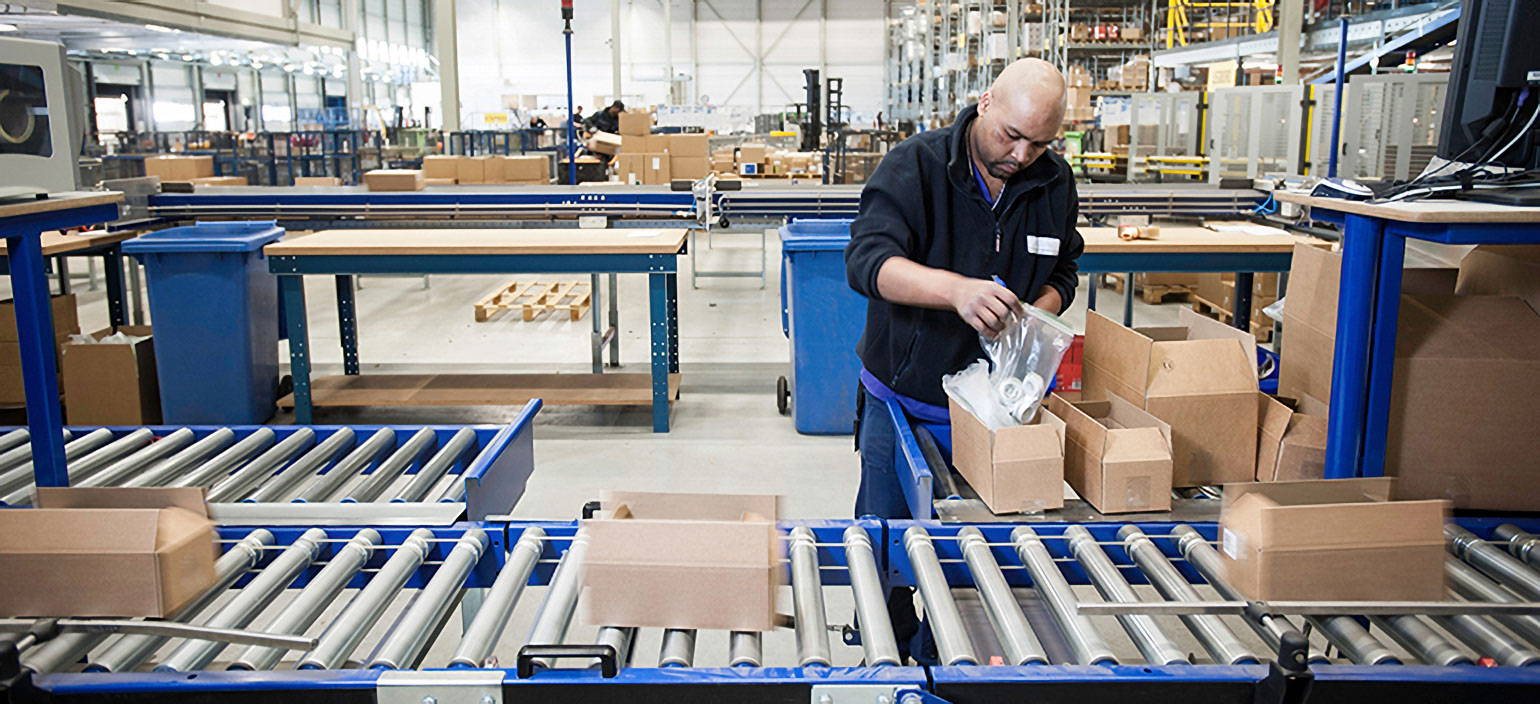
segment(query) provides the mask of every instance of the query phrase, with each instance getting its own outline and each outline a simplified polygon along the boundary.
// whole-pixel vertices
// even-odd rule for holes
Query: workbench
[[[1159,239],[1121,240],[1113,227],[1092,227],[1079,230],[1085,242],[1084,252],[1078,261],[1080,272],[1093,274],[1132,272],[1173,272],[1236,273],[1236,299],[1233,319],[1236,328],[1249,329],[1253,278],[1255,272],[1288,272],[1291,266],[1293,249],[1297,243],[1329,248],[1328,242],[1292,234],[1254,234],[1217,232],[1206,227],[1161,225]],[[1129,273],[1124,299],[1123,324],[1132,327],[1133,311],[1133,274]],[[1087,299],[1088,310],[1095,310],[1098,286],[1092,280]],[[1279,297],[1283,296],[1284,282],[1280,277]]]
[[[135,231],[94,231],[77,234],[66,234],[56,231],[46,231],[41,235],[41,251],[44,258],[55,257],[59,267],[60,295],[69,293],[68,269],[64,264],[64,258],[70,256],[101,256],[104,264],[106,292],[110,325],[115,328],[127,323],[121,247],[121,243],[136,236]],[[0,243],[0,268],[9,268],[8,248]]]
[[[1326,467],[1326,477],[1384,476],[1402,278],[1407,238],[1457,245],[1540,243],[1540,209],[1452,200],[1430,200],[1382,204],[1316,197],[1298,193],[1279,192],[1276,199],[1311,207],[1311,218],[1336,224],[1343,229],[1344,246],[1334,355]]]
[[[514,405],[537,397],[549,404],[604,405],[652,405],[654,431],[668,432],[670,401],[678,397],[677,256],[684,253],[687,231],[680,229],[644,230],[610,229],[450,229],[376,230],[327,230],[266,246],[270,271],[278,275],[288,334],[294,393],[279,400],[280,406],[293,406],[297,423],[309,424],[316,406],[443,405]],[[575,272],[594,274],[645,274],[649,277],[651,352],[650,377],[638,374],[603,374],[599,357],[604,339],[610,339],[612,363],[618,364],[618,314],[611,286],[610,331],[600,334],[595,313],[594,374],[452,375],[359,375],[356,313],[353,298],[353,276],[369,274],[415,275],[489,273],[553,274]],[[336,276],[345,375],[312,379],[302,275]]]
[[[116,220],[123,195],[116,192],[59,193],[45,198],[0,201],[0,235],[5,243],[15,311],[15,321],[30,433],[35,481],[38,486],[68,486],[65,462],[54,331],[48,282],[44,272],[42,233],[99,224]]]

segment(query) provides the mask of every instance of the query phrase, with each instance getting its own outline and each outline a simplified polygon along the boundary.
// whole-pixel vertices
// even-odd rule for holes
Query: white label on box
[[[1222,549],[1225,554],[1232,559],[1239,560],[1246,546],[1246,537],[1242,534],[1226,528],[1221,527],[1221,539]]]
[[[661,157],[653,157],[652,162],[651,169],[656,170],[661,168]]]

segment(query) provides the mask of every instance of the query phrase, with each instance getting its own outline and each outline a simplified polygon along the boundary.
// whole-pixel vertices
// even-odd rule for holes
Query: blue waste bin
[[[261,247],[282,238],[285,232],[271,221],[202,223],[159,231],[123,243],[122,251],[139,259],[145,266],[164,422],[170,424],[262,424],[274,414],[278,381],[278,302],[276,278],[270,272]]]
[[[855,350],[865,322],[866,300],[848,286],[844,258],[851,220],[797,220],[780,229],[783,252],[781,285],[784,331],[790,342],[792,369],[789,383],[779,390],[784,409],[788,394],[796,431],[805,434],[851,434],[855,417],[855,398],[861,364]]]

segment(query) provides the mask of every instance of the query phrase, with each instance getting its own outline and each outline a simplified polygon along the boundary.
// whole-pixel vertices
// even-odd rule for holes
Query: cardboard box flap
[[[1246,351],[1238,340],[1202,339],[1180,343],[1180,349],[1169,345],[1156,344],[1151,352],[1147,397],[1182,396],[1197,394],[1250,393],[1258,389],[1254,365],[1255,356],[1245,357]]]
[[[1108,463],[1164,460],[1169,462],[1171,457],[1170,439],[1157,428],[1145,427],[1143,428],[1127,428],[1108,436],[1102,454],[1103,460]]]
[[[1108,413],[1103,417],[1126,429],[1153,428],[1164,438],[1168,456],[1171,442],[1171,428],[1167,423],[1159,419],[1125,399],[1110,393],[1106,401],[1109,405]]]
[[[1540,310],[1540,245],[1480,245],[1466,255],[1460,264],[1456,292],[1462,295],[1509,295],[1524,298],[1535,310]]]
[[[1307,416],[1316,417],[1323,419],[1328,418],[1329,408],[1327,403],[1308,394],[1301,393],[1296,401],[1296,412]]]
[[[163,488],[148,487],[140,488],[106,487],[38,487],[35,507],[42,509],[146,509],[179,508],[190,512],[207,520],[208,514],[204,487]]]
[[[1397,358],[1473,360],[1480,359],[1505,360],[1540,360],[1540,328],[1535,311],[1520,298],[1501,296],[1402,296],[1396,350]]]
[[[1153,341],[1143,333],[1125,327],[1109,318],[1094,311],[1088,311],[1086,340],[1095,340],[1096,344],[1086,344],[1083,353],[1083,364],[1094,367],[1104,375],[1117,382],[1115,386],[1132,390],[1134,396],[1142,395],[1150,364],[1150,358]]]
[[[1252,494],[1261,494],[1277,505],[1357,503],[1368,501],[1390,501],[1396,480],[1388,477],[1327,480],[1313,480],[1263,483],[1259,482],[1231,483],[1223,486],[1221,511],[1226,510],[1241,497]]]
[[[1276,478],[1276,467],[1281,444],[1287,432],[1294,413],[1284,404],[1275,398],[1258,392],[1258,431],[1257,474],[1258,481],[1270,481]]]
[[[778,496],[772,495],[653,492],[637,491],[606,491],[600,493],[601,510],[609,516],[621,505],[626,506],[634,519],[651,520],[743,521],[746,515],[756,516],[763,520],[773,522],[778,515]]]
[[[1284,313],[1286,325],[1305,325],[1329,337],[1334,337],[1336,332],[1337,303],[1342,261],[1341,256],[1321,248],[1300,243],[1295,245],[1291,265],[1288,302]]]
[[[17,555],[55,553],[143,553],[155,550],[160,529],[158,510],[128,511],[113,509],[86,509],[66,510],[33,509],[0,511],[0,554]]]
[[[1109,429],[1097,419],[1110,413],[1111,401],[1084,401],[1072,404],[1054,392],[1048,398],[1044,405],[1063,421],[1066,427],[1065,433],[1069,441],[1077,445],[1094,451],[1106,447],[1106,440]]]
[[[991,434],[994,456],[999,460],[1041,459],[1063,456],[1066,430],[1065,422],[1045,407],[1040,410],[1033,423],[1012,428],[1010,433],[995,432]],[[1053,438],[1052,442],[1046,440],[1049,436]]]
[[[1242,330],[1205,316],[1201,315],[1189,308],[1181,308],[1179,315],[1181,324],[1189,330],[1188,340],[1231,339],[1238,341],[1246,350],[1248,360],[1256,360],[1256,337],[1248,331]]]
[[[1442,519],[1449,513],[1449,503],[1440,499],[1422,501],[1345,503],[1296,506],[1275,505],[1258,507],[1261,514],[1260,533],[1269,550],[1318,549],[1333,547],[1360,548],[1412,545],[1443,546]],[[1254,494],[1240,500],[1237,510],[1246,502],[1268,503],[1266,496]]]
[[[641,566],[685,567],[698,566],[755,568],[764,569],[778,559],[780,543],[777,532],[770,524],[762,522],[714,521],[691,522],[687,529],[678,521],[654,521],[597,519],[580,522],[590,538],[587,560],[592,564],[615,564]]]

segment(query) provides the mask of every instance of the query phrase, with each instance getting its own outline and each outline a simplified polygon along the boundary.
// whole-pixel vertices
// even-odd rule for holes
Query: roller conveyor
[[[384,704],[397,687],[414,687],[411,700],[462,701],[463,687],[492,685],[505,701],[627,701],[627,687],[666,687],[670,701],[818,701],[823,687],[858,686],[929,693],[943,700],[1083,702],[1138,695],[1133,701],[1283,701],[1253,697],[1275,682],[1274,654],[1260,638],[1238,646],[1252,652],[1258,664],[1226,664],[1234,656],[1199,652],[1183,663],[1169,653],[1200,644],[1198,628],[1162,620],[1149,630],[1151,647],[1125,635],[1125,620],[1079,615],[1077,604],[1136,601],[1156,607],[1166,602],[1156,592],[1213,601],[1201,572],[1183,556],[1217,537],[1213,523],[1063,524],[943,526],[902,521],[812,521],[783,524],[787,575],[816,565],[822,602],[860,605],[868,557],[892,586],[920,586],[927,605],[944,595],[960,613],[952,655],[967,650],[985,665],[996,648],[1015,638],[999,616],[969,619],[969,595],[988,590],[974,574],[1006,584],[1014,596],[986,608],[1014,608],[1047,655],[1017,666],[901,665],[868,658],[868,653],[896,652],[878,629],[856,628],[858,644],[830,648],[828,665],[805,665],[805,628],[824,634],[832,624],[804,622],[801,608],[794,626],[760,634],[596,628],[575,620],[584,542],[575,523],[482,523],[435,527],[222,527],[221,574],[233,574],[199,606],[204,623],[243,624],[264,632],[301,634],[321,639],[313,652],[284,654],[260,648],[223,648],[172,638],[117,664],[103,661],[139,636],[49,642],[22,653],[42,691],[79,702],[131,693],[174,701],[235,692],[277,700],[310,694],[332,698],[371,696]],[[1309,662],[1313,698],[1376,701],[1403,691],[1442,701],[1454,694],[1483,701],[1535,701],[1540,692],[1540,668],[1512,666],[1523,661],[1505,650],[1527,648],[1495,626],[1480,637],[1497,640],[1470,655],[1495,660],[1495,667],[1426,664],[1412,651],[1396,653],[1402,665],[1356,665],[1342,658]],[[1077,665],[1057,621],[1073,615],[1082,636],[1123,664]],[[1260,618],[1283,644],[1300,642],[1287,613]],[[543,665],[520,653],[527,646],[565,646],[570,652],[540,651]],[[535,615],[529,632],[509,632],[514,614]],[[847,606],[826,611],[825,618],[847,623],[859,617]],[[67,672],[80,651],[98,672]],[[1042,603],[1052,597],[1069,609],[1049,618]],[[485,590],[484,599],[461,601],[456,619],[456,602],[466,589]],[[612,678],[592,666],[595,654],[618,671]],[[1490,540],[1490,528],[1472,526],[1475,540]],[[315,616],[331,607],[338,614],[326,625]],[[1418,621],[1431,631],[1442,615]],[[286,586],[275,600],[267,596],[280,582]],[[638,690],[636,696],[659,696],[659,689]],[[637,653],[639,641],[659,646]]]
[[[233,426],[74,428],[65,452],[72,483],[81,486],[156,487],[206,487],[212,517],[223,524],[446,524],[459,520],[508,513],[516,504],[533,469],[532,421],[541,404],[531,401],[510,425],[463,427],[431,426],[373,427],[311,426]],[[21,444],[4,451],[13,468],[0,471],[0,505],[15,507],[32,505],[31,444]],[[0,438],[19,438],[14,430]]]

